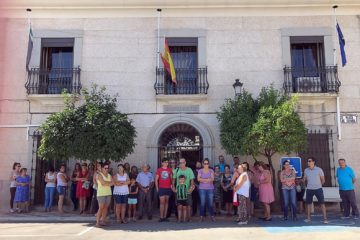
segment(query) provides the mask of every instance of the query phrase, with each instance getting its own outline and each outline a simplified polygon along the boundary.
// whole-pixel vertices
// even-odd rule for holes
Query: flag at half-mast
[[[26,64],[26,69],[29,70],[29,66],[31,59],[32,52],[33,48],[33,34],[32,29],[30,24],[29,32],[28,47],[27,51]]]
[[[172,82],[176,84],[176,74],[173,62],[169,48],[167,39],[165,39],[165,47],[164,54],[161,54],[161,58],[164,66],[168,73],[170,74]]]
[[[338,34],[340,50],[342,64],[343,68],[345,66],[347,62],[345,50],[345,40],[342,32],[340,27],[338,23],[336,23],[336,29]]]

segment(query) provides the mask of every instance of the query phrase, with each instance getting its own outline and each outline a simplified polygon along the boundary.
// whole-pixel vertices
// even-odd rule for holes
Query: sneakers
[[[346,220],[344,219],[350,219],[350,217],[348,216],[343,216],[339,218]]]
[[[324,224],[328,224],[330,222],[326,219],[324,219],[323,222]]]
[[[240,225],[244,225],[248,224],[248,221],[240,221],[236,224]]]
[[[311,222],[311,219],[306,219],[308,218],[304,219],[304,222],[307,223]]]
[[[9,211],[11,213],[15,213],[15,210],[11,208]]]

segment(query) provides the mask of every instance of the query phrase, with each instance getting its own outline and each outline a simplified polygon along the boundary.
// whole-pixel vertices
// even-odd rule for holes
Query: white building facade
[[[5,30],[1,40],[0,116],[0,189],[2,193],[0,203],[3,208],[8,208],[8,177],[13,162],[19,162],[30,170],[34,185],[33,193],[35,197],[40,194],[41,174],[45,167],[36,153],[40,136],[36,129],[50,114],[62,110],[63,100],[59,93],[64,87],[72,92],[79,92],[80,88],[89,88],[93,83],[105,86],[110,94],[118,94],[118,109],[132,119],[137,131],[135,152],[124,160],[136,166],[146,162],[155,170],[162,157],[187,158],[192,167],[196,161],[208,157],[212,163],[217,163],[217,156],[224,153],[227,163],[232,163],[232,156],[227,155],[221,147],[216,113],[227,98],[234,98],[233,83],[239,78],[244,88],[256,97],[262,88],[271,84],[289,94],[299,94],[299,113],[309,131],[309,148],[301,157],[315,156],[326,173],[327,186],[336,186],[334,173],[338,158],[344,158],[359,176],[360,172],[359,125],[356,120],[360,109],[360,57],[360,27],[359,23],[360,3],[354,0],[342,1],[336,15],[346,41],[347,65],[342,67],[332,5],[332,1],[319,0],[307,1],[276,0],[272,1],[253,0],[227,1],[143,1],[117,0],[101,2],[94,0],[78,1],[63,0],[59,1],[19,0],[2,7],[2,25]],[[172,84],[161,63],[157,69],[157,51],[159,39],[160,52],[164,52],[164,38],[168,39],[177,74],[177,85]],[[31,23],[33,34],[33,45],[28,72],[26,68],[29,26],[25,8],[31,8]],[[158,8],[162,8],[158,39]],[[253,163],[253,159],[242,155],[240,159]],[[277,169],[279,155],[274,160]]]

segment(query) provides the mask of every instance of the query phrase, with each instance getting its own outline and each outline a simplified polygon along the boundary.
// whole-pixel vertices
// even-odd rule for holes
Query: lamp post
[[[242,90],[243,83],[242,82],[241,83],[239,79],[235,79],[235,84],[234,82],[233,87],[235,92],[235,96],[239,96],[241,94]]]

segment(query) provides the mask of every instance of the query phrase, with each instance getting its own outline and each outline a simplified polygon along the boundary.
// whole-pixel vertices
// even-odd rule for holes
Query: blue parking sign
[[[281,168],[282,168],[284,161],[289,160],[290,162],[290,166],[295,170],[296,174],[296,178],[302,178],[302,173],[301,162],[301,158],[299,157],[282,157],[280,160],[280,164]]]

